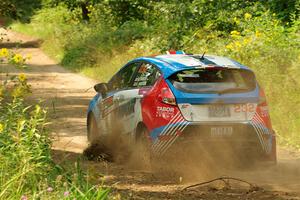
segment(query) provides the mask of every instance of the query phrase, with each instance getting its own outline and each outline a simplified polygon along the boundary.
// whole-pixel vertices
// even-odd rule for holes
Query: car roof
[[[145,61],[150,62],[156,65],[162,72],[165,78],[167,78],[173,74],[180,71],[188,69],[192,69],[217,67],[231,68],[251,70],[247,67],[232,59],[220,56],[210,55],[206,55],[202,57],[202,55],[175,54],[168,54],[166,55],[160,55],[152,57],[141,57],[134,60],[132,61]]]

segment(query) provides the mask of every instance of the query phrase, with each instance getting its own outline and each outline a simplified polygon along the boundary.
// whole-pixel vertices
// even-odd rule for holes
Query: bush
[[[30,85],[27,82],[27,78],[25,74],[20,74],[16,76],[7,75],[5,80],[0,82],[0,178],[0,199],[74,199],[106,199],[109,193],[109,189],[93,186],[87,181],[87,177],[80,167],[77,162],[75,166],[67,170],[55,164],[51,156],[51,143],[50,136],[46,128],[46,111],[37,104],[29,105],[25,102],[24,98],[31,93]],[[27,59],[4,48],[0,50],[1,64],[9,64],[18,67],[23,67],[24,63]]]

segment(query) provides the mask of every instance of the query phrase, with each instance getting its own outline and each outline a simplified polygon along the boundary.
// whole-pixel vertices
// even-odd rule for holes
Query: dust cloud
[[[280,152],[280,154],[285,154],[285,156],[279,155],[280,158],[277,164],[264,163],[259,160],[255,152],[246,152],[236,148],[232,143],[224,141],[216,143],[205,143],[195,141],[187,146],[178,148],[180,147],[175,146],[169,150],[165,156],[159,158],[151,156],[146,148],[142,148],[127,137],[119,137],[118,134],[112,134],[113,136],[106,141],[106,145],[99,145],[91,146],[84,152],[88,157],[93,153],[92,159],[99,157],[108,161],[124,165],[128,171],[132,170],[146,172],[153,174],[157,179],[157,181],[174,181],[180,184],[190,184],[202,182],[219,177],[230,177],[242,179],[267,189],[284,191],[289,192],[300,192],[300,155],[290,155],[288,151]],[[245,187],[243,183],[234,182],[233,184],[239,187]],[[110,156],[105,157],[103,153]]]

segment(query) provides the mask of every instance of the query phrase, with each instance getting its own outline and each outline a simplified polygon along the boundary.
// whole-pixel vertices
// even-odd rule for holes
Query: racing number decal
[[[251,113],[255,111],[255,107],[254,104],[248,103],[250,104],[240,104],[234,105],[234,112],[238,113],[243,112],[247,112]]]

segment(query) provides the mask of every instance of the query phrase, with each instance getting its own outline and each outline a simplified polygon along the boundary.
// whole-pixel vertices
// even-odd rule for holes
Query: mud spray
[[[117,123],[110,137],[102,137],[98,142],[91,145],[84,151],[84,155],[92,160],[103,161],[103,160],[123,165],[127,170],[138,170],[154,174],[158,181],[167,180],[181,184],[191,184],[205,181],[224,176],[238,178],[260,186],[266,189],[297,192],[300,192],[300,155],[289,155],[288,151],[278,153],[285,154],[286,160],[279,160],[277,165],[263,164],[256,162],[257,158],[257,152],[246,152],[238,148],[233,144],[225,140],[210,143],[196,140],[188,145],[179,144],[169,149],[168,153],[162,157],[154,157],[149,154],[148,144],[139,145],[136,141],[120,135]],[[245,184],[237,182],[233,184],[238,187],[244,187]]]

